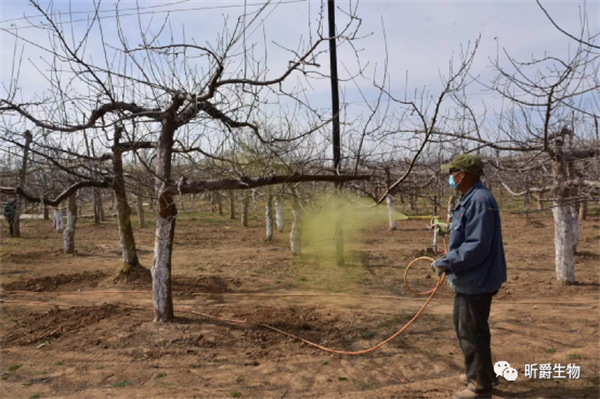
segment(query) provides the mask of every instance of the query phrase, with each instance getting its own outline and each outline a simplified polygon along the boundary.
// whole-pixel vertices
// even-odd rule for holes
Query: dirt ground
[[[197,204],[193,212],[183,213],[177,225],[173,262],[174,297],[177,321],[165,324],[153,324],[149,282],[116,286],[106,281],[120,265],[118,234],[114,220],[95,227],[88,218],[78,221],[75,256],[62,254],[62,237],[52,230],[51,221],[29,220],[23,223],[21,239],[9,239],[2,230],[0,275],[3,290],[0,311],[0,396],[4,398],[68,397],[79,398],[212,398],[216,397],[269,398],[446,398],[461,387],[458,378],[463,371],[463,360],[451,324],[452,291],[444,285],[423,314],[404,334],[370,354],[357,356],[332,355],[264,328],[209,319],[188,312],[193,310],[221,317],[268,324],[328,347],[345,350],[359,350],[375,345],[401,328],[421,306],[425,299],[412,296],[403,285],[404,267],[432,241],[422,219],[399,222],[397,231],[389,231],[385,223],[368,226],[348,246],[349,264],[342,268],[309,253],[297,259],[289,253],[289,219],[283,233],[275,231],[274,241],[265,243],[263,224],[252,217],[249,228],[242,228],[237,220],[212,214],[208,204]],[[524,216],[502,212],[503,229],[508,265],[508,281],[493,301],[491,319],[493,359],[507,361],[520,372],[517,382],[503,381],[494,394],[497,398],[598,398],[600,371],[599,332],[599,216],[583,221],[576,260],[576,286],[561,286],[555,283],[552,216],[535,214],[528,224]],[[525,363],[575,364],[581,367],[580,380],[544,380],[524,378]],[[146,226],[135,230],[142,265],[151,267],[154,236],[151,216]],[[411,272],[411,283],[420,290],[434,286],[424,263]]]

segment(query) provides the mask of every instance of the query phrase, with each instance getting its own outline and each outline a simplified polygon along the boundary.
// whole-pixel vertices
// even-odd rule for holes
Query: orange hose
[[[359,355],[371,352],[379,348],[394,339],[407,329],[421,314],[425,309],[439,288],[444,279],[446,274],[442,273],[438,278],[435,287],[431,290],[424,293],[419,293],[412,290],[409,286],[407,280],[407,274],[409,269],[419,260],[427,260],[432,263],[435,259],[428,257],[419,257],[411,262],[407,267],[404,274],[406,286],[411,293],[421,296],[425,295],[429,295],[429,297],[417,313],[399,330],[393,335],[376,345],[367,349],[359,351],[343,351],[329,348],[322,346],[310,341],[268,325],[260,323],[250,323],[246,321],[223,319],[218,317],[195,311],[188,312],[199,315],[204,317],[241,324],[254,324],[260,326],[301,341],[309,345],[317,348],[326,352],[345,355]],[[444,243],[444,252],[447,252],[447,243],[442,235]]]
[[[405,270],[404,277],[405,285],[407,289],[411,293],[416,296],[423,296],[432,294],[436,288],[425,292],[418,292],[414,290],[409,286],[408,279],[408,272],[413,265],[417,262],[422,260],[426,260],[430,262],[430,264],[434,262],[433,258],[423,256],[415,259],[411,262],[409,264]],[[448,252],[447,251],[447,243],[443,235],[441,237],[444,243],[444,253]]]

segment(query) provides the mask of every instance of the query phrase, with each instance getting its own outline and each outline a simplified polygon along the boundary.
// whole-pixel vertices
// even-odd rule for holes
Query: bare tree
[[[103,23],[96,12],[82,36],[77,37],[63,28],[51,8],[43,8],[37,1],[31,0],[32,7],[46,20],[42,28],[51,35],[50,46],[34,43],[51,55],[48,98],[57,98],[54,102],[16,101],[16,89],[9,92],[0,102],[1,110],[10,118],[19,118],[49,134],[56,134],[59,147],[64,136],[86,131],[100,139],[105,134],[104,142],[119,141],[121,132],[135,148],[141,137],[148,137],[154,156],[152,165],[145,165],[154,178],[155,194],[157,199],[154,259],[152,267],[153,295],[156,322],[170,321],[174,318],[171,291],[171,262],[178,210],[176,199],[182,195],[215,190],[250,189],[268,185],[312,181],[340,182],[369,177],[326,174],[308,175],[288,165],[287,174],[273,175],[268,168],[256,178],[249,178],[236,167],[229,176],[215,180],[190,181],[183,175],[176,176],[173,160],[176,154],[192,154],[213,159],[217,156],[213,150],[207,151],[190,140],[194,128],[210,131],[214,138],[218,131],[226,131],[217,139],[219,147],[247,133],[258,140],[272,159],[280,159],[286,151],[284,143],[294,142],[299,143],[322,128],[329,121],[307,106],[306,113],[312,115],[307,126],[299,131],[291,128],[281,129],[277,135],[267,134],[260,104],[267,104],[270,95],[302,104],[297,93],[288,91],[285,81],[295,72],[300,71],[306,76],[320,73],[316,59],[329,39],[319,32],[298,50],[289,51],[291,60],[282,73],[272,78],[268,76],[268,66],[247,52],[239,52],[237,45],[247,27],[240,19],[232,31],[225,30],[216,44],[204,46],[170,37],[167,44],[161,44],[164,31],[161,27],[154,35],[140,22],[140,47],[131,47],[123,32],[122,21],[117,16],[116,25],[121,47],[105,45]],[[69,196],[82,187],[120,187],[118,173],[113,172],[102,181],[82,180],[67,189]],[[337,40],[342,43],[355,39],[359,19],[349,13],[347,26],[338,28]],[[93,37],[92,31],[99,33],[100,46],[106,57],[102,62],[93,62],[84,55]],[[77,86],[70,81],[67,88],[61,77],[63,68],[73,73],[74,79],[87,89],[83,92],[76,92]],[[236,57],[241,60],[254,62],[255,67],[241,71],[231,68]],[[117,200],[117,212],[128,219],[130,210]],[[2,189],[28,198],[22,187]],[[67,197],[63,193],[53,200],[45,198],[37,201],[52,204]],[[202,65],[190,65],[191,59],[199,59]],[[78,174],[72,167],[69,173]]]

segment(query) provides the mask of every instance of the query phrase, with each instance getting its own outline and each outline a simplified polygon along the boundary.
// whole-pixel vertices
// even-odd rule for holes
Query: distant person
[[[17,205],[16,201],[14,201],[10,200],[6,202],[4,209],[4,216],[7,221],[9,225],[10,235],[12,238],[14,235],[14,222],[16,217],[17,211]]]
[[[484,173],[482,160],[478,157],[470,154],[456,156],[450,163],[442,166],[442,170],[449,170],[449,185],[463,194],[453,211],[451,224],[446,226],[437,226],[450,231],[450,246],[446,254],[433,262],[432,267],[438,276],[445,272],[450,286],[455,291],[453,311],[453,323],[464,358],[466,374],[461,376],[461,381],[468,386],[454,395],[456,399],[491,398],[492,389],[499,383],[493,368],[490,344],[491,339],[488,321],[492,299],[507,278],[506,264],[501,231],[501,224],[498,206],[491,192],[479,180]]]

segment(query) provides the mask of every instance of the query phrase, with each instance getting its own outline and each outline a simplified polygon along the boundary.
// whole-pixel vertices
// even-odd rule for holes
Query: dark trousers
[[[492,299],[497,292],[478,295],[468,295],[455,292],[453,312],[453,323],[464,358],[467,379],[472,390],[481,391],[487,391],[492,389],[492,383],[496,378],[493,368],[490,345],[491,339],[488,321]]]

